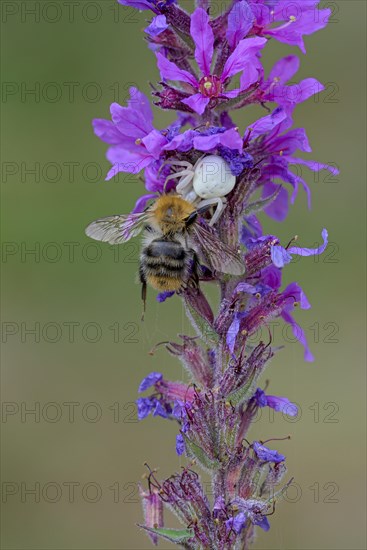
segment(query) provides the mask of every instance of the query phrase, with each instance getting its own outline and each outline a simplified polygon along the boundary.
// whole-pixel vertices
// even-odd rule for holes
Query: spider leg
[[[189,187],[192,181],[193,177],[193,172],[191,171],[184,171],[180,173],[186,172],[186,174],[182,176],[176,188],[176,191],[180,194],[184,194],[187,187]]]
[[[198,208],[211,205],[215,206],[216,204],[216,208],[214,213],[209,223],[210,227],[216,223],[223,212],[226,206],[226,199],[222,197],[213,197],[215,198],[206,199],[202,201],[198,204]]]
[[[160,168],[160,171],[166,165],[175,165],[180,166],[185,168],[190,169],[192,168],[192,164],[187,161],[180,161],[172,159],[173,160],[168,160],[164,161],[164,162]]]
[[[186,177],[190,174],[191,176],[191,172],[188,170],[182,170],[182,171],[172,174],[171,174],[165,179],[164,188],[166,187],[168,181],[172,180],[173,179],[184,177],[186,176]]]

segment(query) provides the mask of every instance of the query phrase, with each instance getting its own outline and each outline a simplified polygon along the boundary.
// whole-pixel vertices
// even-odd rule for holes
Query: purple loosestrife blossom
[[[148,466],[147,489],[140,489],[144,512],[144,524],[140,526],[156,545],[160,538],[187,549],[235,550],[249,548],[258,528],[269,531],[269,516],[292,479],[281,485],[286,472],[284,446],[279,450],[268,447],[266,441],[248,441],[249,430],[259,408],[267,407],[291,417],[298,416],[298,407],[286,397],[269,394],[261,388],[261,376],[275,354],[281,354],[281,342],[273,341],[268,323],[278,318],[291,327],[294,337],[303,347],[305,361],[314,360],[305,333],[294,317],[295,309],[308,310],[311,306],[301,286],[295,281],[283,287],[282,276],[294,256],[306,257],[322,254],[328,246],[328,230],[322,229],[322,244],[313,249],[295,245],[295,236],[285,247],[274,234],[263,235],[259,214],[264,213],[279,222],[284,220],[302,187],[311,207],[311,191],[301,172],[302,166],[314,171],[326,170],[338,175],[337,167],[302,158],[299,154],[310,153],[311,149],[305,129],[293,127],[293,113],[298,105],[323,90],[323,85],[311,76],[295,85],[293,80],[301,62],[294,54],[280,59],[267,76],[262,65],[262,51],[271,47],[271,38],[305,51],[304,37],[325,27],[330,16],[330,9],[318,9],[318,0],[236,0],[222,13],[212,18],[209,0],[200,0],[191,15],[174,0],[119,0],[120,4],[153,13],[144,35],[157,60],[160,75],[158,84],[152,85],[152,97],[159,108],[176,111],[176,117],[167,128],[155,129],[150,99],[133,87],[127,105],[111,104],[111,120],[97,119],[93,121],[94,133],[108,145],[107,158],[112,165],[107,180],[122,172],[141,174],[147,192],[138,198],[129,223],[161,194],[183,194],[186,187],[193,190],[184,197],[195,204],[207,198],[224,206],[215,223],[209,203],[195,222],[240,255],[244,274],[235,276],[221,273],[213,268],[205,251],[197,244],[199,263],[197,279],[177,292],[197,336],[179,335],[179,341],[161,342],[165,350],[180,361],[188,376],[187,382],[167,380],[160,371],[147,374],[138,388],[137,411],[140,421],[151,415],[176,424],[176,437],[172,441],[172,452],[189,461],[180,471],[163,480]],[[215,312],[205,295],[207,281],[216,285],[220,294],[219,309]],[[231,112],[246,106],[246,128],[238,128],[232,120]],[[164,510],[167,506],[183,525],[181,529],[165,527]],[[213,498],[207,498],[199,474],[201,468],[212,478]],[[214,171],[219,166],[226,166],[226,175],[233,183],[230,190],[216,191],[224,174]],[[157,294],[158,308],[169,298],[179,301],[172,291]],[[251,112],[251,105],[264,107],[264,115],[255,120]],[[202,173],[203,159],[212,160],[207,174]],[[120,236],[130,235],[130,226]]]
[[[192,73],[180,68],[174,63],[170,61],[160,52],[156,53],[159,71],[163,80],[177,81],[186,84],[186,91],[193,93],[181,101],[188,106],[200,116],[212,100],[235,98],[257,80],[258,76],[257,71],[253,70],[253,66],[258,64],[256,55],[266,45],[266,39],[258,37],[240,40],[233,51],[229,56],[219,74],[212,74],[211,69],[213,60],[214,44],[214,34],[209,22],[209,17],[203,9],[197,8],[191,17],[190,33],[195,44],[195,59],[202,75],[198,80]],[[242,73],[240,89],[227,91],[226,85],[232,77],[241,72]]]

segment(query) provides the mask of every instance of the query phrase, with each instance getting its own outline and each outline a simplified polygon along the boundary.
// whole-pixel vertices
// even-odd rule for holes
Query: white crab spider
[[[202,157],[193,165],[187,161],[169,160],[165,163],[183,167],[184,169],[167,177],[165,183],[172,179],[180,178],[176,188],[177,193],[181,195],[184,199],[190,202],[195,203],[198,208],[213,204],[217,206],[209,224],[214,225],[221,215],[226,205],[226,201],[225,197],[234,187],[236,182],[236,178],[231,172],[228,163],[221,157],[217,155],[208,155]]]

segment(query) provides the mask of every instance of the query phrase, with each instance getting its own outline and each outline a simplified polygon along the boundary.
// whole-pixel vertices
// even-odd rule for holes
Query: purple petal
[[[247,132],[251,128],[252,130],[251,135],[251,139],[255,139],[261,135],[269,132],[281,123],[282,121],[286,119],[288,115],[284,109],[279,107],[270,114],[254,122],[251,126],[247,128]]]
[[[137,415],[139,420],[142,420],[147,417],[150,413],[152,409],[152,402],[150,398],[140,398],[136,400],[137,408]]]
[[[264,32],[274,37],[280,41],[293,45],[298,45],[304,54],[305,50],[303,39],[303,35],[311,34],[325,27],[331,14],[331,9],[317,10],[315,9],[318,2],[311,0],[302,0],[302,2],[298,3],[287,0],[281,0],[276,3],[272,12],[272,21],[283,21],[287,19],[286,24],[271,28],[265,29]]]
[[[267,406],[267,398],[264,391],[259,388],[258,387],[253,397],[258,407],[263,407]]]
[[[267,215],[274,219],[278,221],[283,221],[287,216],[289,208],[288,201],[288,194],[287,190],[282,187],[274,201],[268,206],[264,210]],[[264,187],[262,196],[265,198],[272,195],[276,191],[279,186],[269,181]]]
[[[282,413],[292,417],[297,416],[298,412],[298,407],[294,404],[290,402],[287,398],[275,396],[267,395],[266,398],[267,402],[267,406],[278,412],[282,412]]]
[[[304,348],[304,357],[305,361],[310,362],[314,362],[314,357],[311,352],[308,345],[307,341],[306,336],[303,330],[296,322],[290,313],[284,310],[281,315],[285,322],[289,323],[291,325],[294,336],[301,344]]]
[[[142,143],[143,143],[149,153],[150,153],[158,160],[162,152],[163,146],[166,145],[167,141],[166,137],[162,135],[162,133],[157,130],[152,130],[149,134],[142,139]]]
[[[267,517],[266,516],[262,516],[259,518],[255,518],[254,520],[254,524],[259,527],[263,529],[265,532],[269,531],[270,527],[270,525]]]
[[[309,142],[305,129],[301,128],[296,128],[282,135],[275,140],[274,141],[273,145],[278,151],[283,150],[286,155],[293,154],[298,148],[302,151],[308,152],[312,152]],[[297,163],[298,159],[293,160],[290,158],[288,162]]]
[[[185,443],[182,434],[178,434],[176,437],[176,454],[180,456],[184,454],[185,450]]]
[[[268,83],[269,82],[276,80],[281,86],[285,84],[298,72],[300,61],[298,57],[293,55],[290,55],[279,60],[273,67],[269,75]]]
[[[246,0],[241,0],[236,3],[228,15],[228,23],[226,36],[229,45],[233,50],[238,45],[239,41],[246,37],[246,36],[252,28],[254,20],[254,15],[249,5]]]
[[[291,255],[282,246],[276,245],[271,247],[271,259],[274,265],[278,268],[283,268],[285,265],[290,263],[292,259]]]
[[[308,78],[295,85],[284,87],[282,91],[282,95],[284,96],[285,103],[286,102],[297,104],[301,103],[305,101],[310,97],[324,90],[325,88],[319,81],[313,78]]]
[[[333,166],[317,162],[318,161],[307,160],[299,158],[295,158],[293,157],[288,160],[293,164],[301,164],[306,166],[311,170],[317,172],[325,169],[326,170],[330,171],[331,174],[335,176],[339,174],[340,173],[339,169],[335,166]]]
[[[152,372],[147,376],[143,379],[139,387],[138,392],[141,393],[143,392],[150,387],[154,385],[159,381],[162,380],[163,376],[161,373],[157,372]]]
[[[261,279],[263,283],[268,286],[274,290],[278,290],[281,286],[282,282],[282,273],[280,269],[275,267],[274,265],[270,265],[261,271]]]
[[[147,194],[138,198],[132,211],[132,213],[140,213],[144,211],[146,207],[148,201],[152,199],[157,199],[159,195],[155,194]]]
[[[225,521],[225,524],[228,531],[233,530],[236,534],[240,534],[246,523],[247,517],[247,516],[244,512],[240,512],[234,517],[232,517]]]
[[[163,418],[168,418],[168,415],[166,410],[157,399],[155,409],[153,412],[153,416],[160,416]]]
[[[291,297],[297,301],[300,305],[300,309],[310,309],[311,305],[307,298],[307,297],[301,287],[297,283],[293,282],[293,283],[289,284],[286,288],[281,294],[286,298]],[[287,311],[294,310],[294,301],[288,306],[286,307]]]
[[[147,119],[144,113],[140,112],[136,109],[131,107],[123,107],[116,103],[112,103],[110,107],[111,117],[113,122],[118,128],[122,135],[131,137],[136,139],[141,138],[153,130],[151,120]]]
[[[152,123],[153,125],[153,113],[151,107],[150,102],[146,95],[139,90],[139,89],[135,87],[131,87],[129,90],[130,95],[130,99],[128,101],[128,107],[137,111],[142,115],[145,121],[149,123],[153,129]]]
[[[267,39],[259,37],[245,39],[240,41],[236,48],[227,60],[224,66],[222,74],[222,82],[244,69],[248,63],[254,62],[256,58],[256,53],[266,45]]]
[[[253,286],[253,285],[246,283],[239,283],[236,287],[233,294],[241,292],[247,293],[253,295],[257,293],[256,287]]]
[[[315,249],[296,247],[292,247],[288,249],[288,252],[292,254],[296,254],[302,256],[311,256],[318,255],[322,254],[325,250],[328,244],[328,233],[325,227],[322,231],[323,244],[317,248]]]
[[[107,175],[106,180],[110,179],[120,172],[128,172],[136,175],[154,161],[154,158],[143,149],[140,155],[135,152],[131,152],[115,147],[116,148],[111,147],[108,151],[106,156],[111,163],[113,163],[113,167],[109,171]]]
[[[165,302],[168,298],[172,297],[175,293],[175,291],[168,291],[160,293],[156,296],[156,300],[161,303]]]
[[[263,68],[261,62],[254,56],[251,61],[251,62],[247,63],[244,67],[243,73],[241,74],[240,81],[240,91],[243,91],[249,88],[253,84],[258,81],[263,72]]]
[[[233,320],[227,332],[226,341],[228,348],[232,354],[233,354],[235,347],[236,340],[240,327],[241,321],[243,317],[243,314],[237,313],[234,316]]]
[[[168,144],[163,147],[164,150],[178,150],[184,152],[188,151],[193,148],[193,141],[198,132],[191,130],[187,130],[187,131],[174,137]]]
[[[196,136],[193,141],[194,148],[195,148],[201,151],[210,151],[221,145],[233,150],[242,151],[243,145],[243,141],[241,136],[236,128],[231,128],[225,132],[206,136]]]
[[[157,36],[168,28],[169,26],[166,19],[165,15],[158,15],[152,20],[149,26],[145,28],[145,32],[151,36],[153,37]]]
[[[194,77],[188,71],[181,69],[174,63],[170,61],[163,55],[159,52],[156,53],[157,61],[157,65],[160,72],[162,78],[167,80],[180,81],[185,82],[190,84],[197,89],[198,83]]]
[[[302,183],[301,184],[307,196],[308,208],[311,209],[311,192],[309,187],[305,180],[299,176],[296,176],[296,181],[294,186],[294,190],[291,197],[290,201],[293,205],[298,194],[298,183]]]
[[[199,67],[204,75],[210,75],[210,68],[213,55],[214,35],[211,27],[209,23],[209,15],[201,8],[197,8],[191,16],[190,32],[195,44],[195,58]]]
[[[183,103],[187,105],[197,113],[200,115],[205,111],[207,105],[209,104],[210,100],[209,98],[206,98],[199,93],[193,95],[186,99],[182,100],[182,104]]]
[[[105,142],[111,144],[116,144],[120,143],[123,137],[120,132],[116,127],[110,120],[100,119],[94,119],[92,122],[94,130],[95,135]]]
[[[285,456],[279,453],[275,450],[272,450],[263,445],[258,442],[255,441],[253,444],[253,448],[256,454],[259,459],[265,462],[270,462],[277,463],[281,462],[285,460]]]

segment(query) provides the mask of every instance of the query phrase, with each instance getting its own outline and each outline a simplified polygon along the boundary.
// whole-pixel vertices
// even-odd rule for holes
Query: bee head
[[[179,196],[171,195],[164,195],[157,200],[153,210],[155,220],[162,232],[165,234],[184,233],[195,221],[198,213],[193,205]]]

